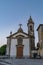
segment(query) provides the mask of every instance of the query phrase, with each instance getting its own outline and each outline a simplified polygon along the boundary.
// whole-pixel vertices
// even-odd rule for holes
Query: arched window
[[[30,30],[32,30],[32,26],[30,26]]]
[[[23,40],[20,36],[18,39],[18,45],[22,45],[23,41]]]

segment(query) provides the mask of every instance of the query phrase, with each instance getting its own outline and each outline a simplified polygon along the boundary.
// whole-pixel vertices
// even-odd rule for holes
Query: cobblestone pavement
[[[43,65],[43,59],[1,59],[0,61],[0,65]]]

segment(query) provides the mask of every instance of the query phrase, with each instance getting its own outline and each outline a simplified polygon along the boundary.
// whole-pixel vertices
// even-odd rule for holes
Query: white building
[[[30,15],[30,17],[27,24],[28,30],[28,32],[26,34],[21,27],[21,23],[19,29],[17,31],[17,33],[16,31],[13,35],[11,31],[10,36],[7,37],[7,44],[6,55],[8,55],[12,57],[16,56],[17,58],[21,58],[25,56],[26,56],[30,57],[31,55],[32,50],[36,47],[35,46],[34,39],[35,39],[34,34],[34,23],[31,17]]]

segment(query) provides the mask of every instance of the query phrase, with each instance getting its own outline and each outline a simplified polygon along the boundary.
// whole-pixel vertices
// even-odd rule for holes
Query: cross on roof
[[[22,24],[19,24],[19,25],[21,29]]]

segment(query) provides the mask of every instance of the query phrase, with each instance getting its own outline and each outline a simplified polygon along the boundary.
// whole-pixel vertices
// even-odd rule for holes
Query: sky
[[[39,24],[43,24],[43,0],[0,0],[0,46],[4,45],[2,44],[7,44],[7,38],[6,37],[10,35],[10,31],[12,31],[12,33],[14,33],[18,30],[19,26],[19,24],[22,24],[22,27],[25,32],[28,32],[27,23],[30,16],[30,14],[35,24],[34,31],[35,29],[35,45],[38,41],[38,34],[36,30],[39,25]]]

